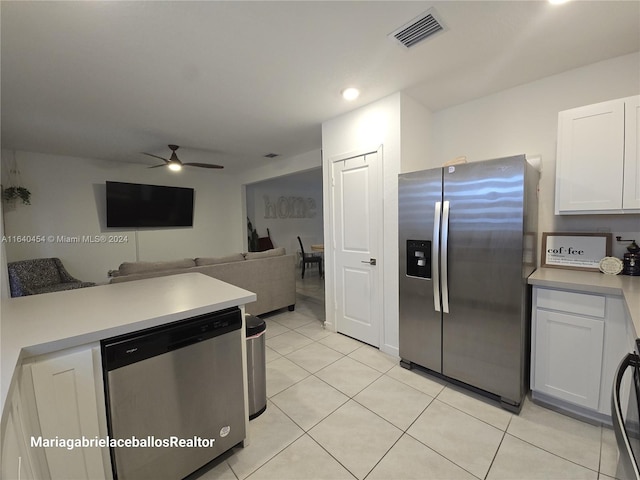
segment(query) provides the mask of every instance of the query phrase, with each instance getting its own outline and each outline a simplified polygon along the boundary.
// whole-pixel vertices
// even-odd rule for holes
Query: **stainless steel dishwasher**
[[[242,318],[237,307],[106,340],[101,342],[103,360],[108,424],[114,478],[120,480],[164,479],[171,480],[182,479],[245,439],[245,417],[243,385],[241,334]]]

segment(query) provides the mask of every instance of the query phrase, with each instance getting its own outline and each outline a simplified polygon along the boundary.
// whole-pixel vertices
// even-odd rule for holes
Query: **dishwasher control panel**
[[[242,317],[239,309],[235,307],[230,309],[203,315],[140,331],[104,340],[101,343],[102,356],[104,369],[110,371],[149,358],[182,348],[242,328]]]

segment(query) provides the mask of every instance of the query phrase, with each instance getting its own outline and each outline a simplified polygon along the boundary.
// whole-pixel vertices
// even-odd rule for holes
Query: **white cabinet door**
[[[623,204],[623,209],[637,209],[640,211],[640,112],[640,97],[636,96],[625,99],[625,138]]]
[[[602,367],[604,332],[604,321],[581,316],[537,309],[535,323],[535,348],[533,390],[585,407],[597,410],[599,406],[600,383]]]
[[[79,350],[63,351],[58,354],[39,359],[31,365],[37,410],[43,439],[53,439],[57,437],[63,439],[100,438],[99,418],[92,349],[86,347]],[[50,473],[53,479],[67,479],[76,478],[99,479],[105,478],[105,471],[101,449],[96,447],[67,449],[63,448],[44,448]]]
[[[8,401],[4,408],[8,410],[7,420],[3,426],[2,437],[2,450],[0,458],[0,478],[10,480],[16,479],[25,480],[34,479],[33,468],[30,461],[29,452],[29,438],[26,434],[23,424],[22,413],[22,406],[17,389]]]
[[[591,211],[622,211],[622,183],[624,164],[624,99],[620,99],[560,112],[559,116],[556,176],[556,214],[567,213],[585,213]]]

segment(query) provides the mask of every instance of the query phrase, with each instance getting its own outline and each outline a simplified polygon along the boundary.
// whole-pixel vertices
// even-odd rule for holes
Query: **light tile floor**
[[[236,448],[221,457],[201,479],[271,479],[275,480],[356,479],[378,480],[441,479],[612,479],[615,475],[617,452],[614,435],[610,429],[581,422],[526,401],[520,415],[513,415],[486,399],[421,372],[405,370],[398,365],[398,360],[358,341],[323,329],[324,307],[317,297],[300,296],[294,312],[283,311],[267,316],[267,411],[250,423],[250,444],[244,448]]]

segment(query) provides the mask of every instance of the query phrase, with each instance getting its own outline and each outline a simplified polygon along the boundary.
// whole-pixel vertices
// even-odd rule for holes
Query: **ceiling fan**
[[[180,146],[169,144],[168,146],[172,152],[170,158],[168,159],[152,154],[144,152],[142,153],[144,154],[164,161],[165,163],[149,167],[150,168],[165,167],[165,166],[174,171],[178,171],[182,169],[183,166],[190,166],[203,168],[220,169],[224,168],[223,166],[219,165],[204,163],[194,163],[192,162],[184,163],[179,160],[177,156],[176,151]]]

